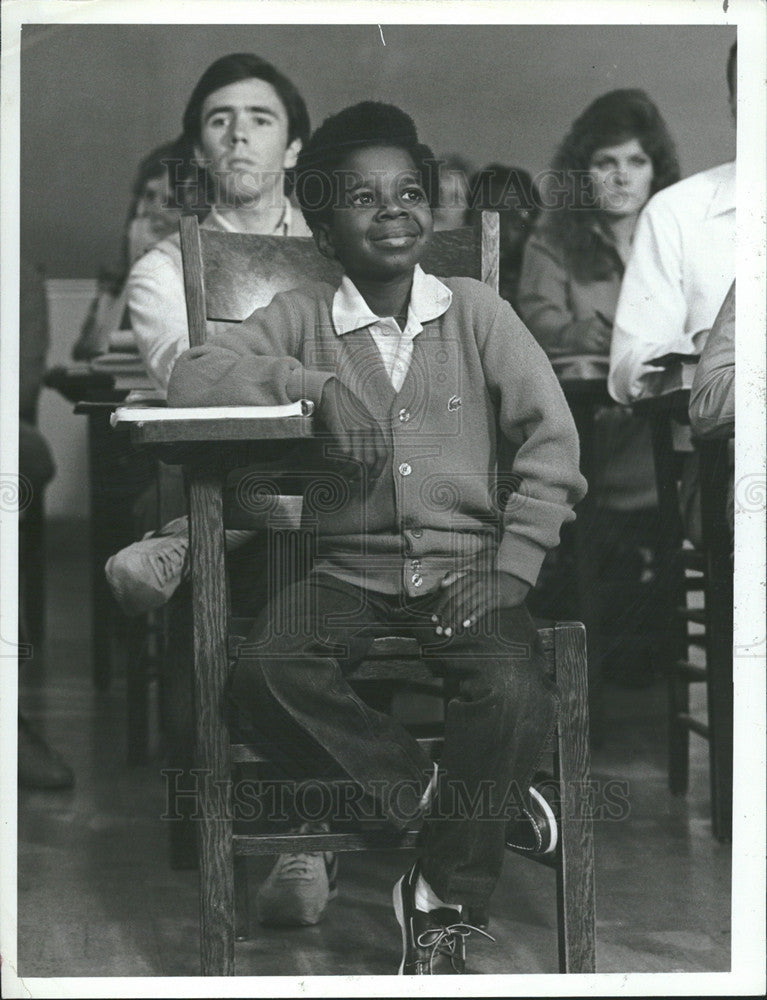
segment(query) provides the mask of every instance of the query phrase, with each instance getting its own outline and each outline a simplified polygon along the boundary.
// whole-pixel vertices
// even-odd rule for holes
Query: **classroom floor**
[[[197,872],[170,869],[159,753],[146,766],[128,767],[125,761],[125,681],[116,677],[108,693],[96,693],[90,680],[88,567],[81,545],[85,526],[53,525],[49,541],[49,601],[46,648],[25,664],[21,676],[21,708],[76,770],[76,788],[68,792],[20,792],[18,816],[18,952],[20,976],[179,976],[199,973]],[[597,895],[597,966],[599,972],[724,972],[730,968],[731,849],[712,838],[708,814],[707,745],[692,735],[690,791],[685,798],[673,798],[667,790],[665,768],[665,689],[661,682],[645,690],[607,686],[604,741],[592,753],[592,774],[608,806],[595,824]],[[324,921],[315,927],[283,931],[257,928],[255,939],[236,945],[237,972],[242,975],[392,974],[399,963],[399,933],[391,906],[391,886],[408,865],[407,856],[396,853],[348,855],[341,857],[339,897],[329,905]],[[489,973],[557,972],[554,874],[510,854],[491,909],[494,944],[481,940],[470,950],[472,971]],[[250,894],[271,863],[268,859],[252,861]],[[693,691],[695,713],[704,714],[704,693]]]

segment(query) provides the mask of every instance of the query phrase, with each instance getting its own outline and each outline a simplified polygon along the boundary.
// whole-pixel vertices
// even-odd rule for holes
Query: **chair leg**
[[[732,591],[714,595],[708,600],[706,653],[707,661],[707,690],[712,828],[713,835],[720,841],[730,841],[732,837],[733,728],[732,627]]]
[[[672,669],[668,682],[668,776],[670,792],[675,795],[685,795],[688,789],[689,777],[689,728],[679,723],[679,715],[689,715],[689,684],[686,679],[678,676]]]
[[[559,952],[559,968],[561,973],[593,973],[596,969],[595,875],[594,868],[593,821],[590,800],[590,760],[588,722],[588,678],[583,666],[586,662],[585,628],[578,624],[558,624],[555,629],[555,652],[558,678],[567,697],[561,703],[554,765],[561,796],[560,862],[557,868],[557,897]]]
[[[240,941],[247,940],[251,937],[250,928],[249,899],[247,860],[245,856],[235,854],[234,859],[235,922],[235,940]]]
[[[126,676],[127,722],[127,760],[129,765],[138,765],[146,763],[148,752],[149,728],[149,675],[148,636],[147,621],[145,617],[128,620],[125,629],[127,643]]]

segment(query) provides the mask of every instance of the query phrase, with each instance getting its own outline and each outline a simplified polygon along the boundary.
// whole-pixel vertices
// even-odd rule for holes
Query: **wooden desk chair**
[[[229,744],[223,720],[223,691],[228,670],[226,590],[223,578],[223,452],[205,431],[197,430],[193,439],[199,443],[185,461],[189,472],[193,603],[197,765],[209,778],[199,790],[199,837],[202,973],[209,976],[234,973],[235,909],[235,871],[249,854],[275,854],[294,851],[351,851],[414,846],[415,833],[396,836],[384,831],[318,834],[266,834],[234,835],[231,817],[231,764],[264,761],[252,748]],[[536,859],[557,872],[559,959],[561,972],[592,972],[595,968],[595,923],[592,819],[582,790],[590,785],[585,630],[581,624],[562,624],[541,633],[548,661],[562,693],[562,710],[554,741],[554,776],[560,788],[561,842],[554,857]],[[225,234],[199,229],[195,217],[181,220],[181,241],[191,344],[201,344],[206,337],[206,319],[240,321],[279,290],[294,287],[310,278],[338,281],[339,271],[316,251],[312,240]],[[498,222],[496,213],[483,213],[478,238],[471,229],[436,234],[423,269],[443,275],[474,275],[497,288]],[[372,658],[361,665],[355,676],[374,679],[408,676],[417,681],[428,675],[412,657],[418,646],[399,639],[378,640]],[[312,432],[305,418],[293,418],[293,430],[284,426],[290,421],[249,421],[253,424],[273,424],[275,437],[308,436]],[[227,434],[242,441],[247,435],[247,426],[228,429]],[[241,913],[237,929],[245,931]],[[436,750],[434,738],[424,742]]]
[[[729,559],[729,530],[725,521],[725,501],[728,471],[726,441],[698,442],[702,537],[692,548],[682,518],[682,482],[686,466],[696,457],[689,436],[689,390],[678,390],[667,395],[638,402],[633,408],[650,419],[661,522],[656,584],[663,592],[658,604],[667,610],[661,627],[664,635],[664,667],[668,680],[668,776],[671,793],[685,795],[689,784],[689,732],[693,732],[709,741],[712,824],[713,835],[722,841],[731,839],[732,779],[732,565]],[[707,718],[705,722],[690,713],[690,683],[707,684]],[[705,652],[705,666],[692,662],[690,651],[698,647]],[[700,595],[704,607],[690,607],[687,599],[690,594]]]

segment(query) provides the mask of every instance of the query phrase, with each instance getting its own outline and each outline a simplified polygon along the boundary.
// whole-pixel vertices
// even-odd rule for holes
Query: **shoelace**
[[[495,938],[484,930],[473,925],[462,922],[424,931],[418,937],[416,942],[419,948],[430,949],[429,958],[429,974],[433,974],[433,964],[437,954],[443,954],[449,957],[454,970],[458,971],[455,965],[455,957],[457,948],[464,945],[466,939],[475,931],[494,942]]]
[[[155,568],[162,584],[164,585],[171,579],[178,574],[180,568],[183,567],[187,552],[187,547],[184,543],[172,544],[166,548],[160,548],[153,553],[155,558]]]
[[[285,876],[296,875],[300,877],[307,875],[310,865],[310,858],[318,856],[315,854],[301,853],[283,855],[283,862],[280,867],[279,876]]]

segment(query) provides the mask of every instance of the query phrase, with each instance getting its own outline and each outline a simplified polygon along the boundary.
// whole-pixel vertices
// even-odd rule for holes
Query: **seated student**
[[[84,360],[109,350],[109,336],[117,331],[125,331],[129,342],[132,338],[127,310],[127,276],[132,265],[156,244],[177,230],[178,222],[183,209],[192,210],[196,207],[188,203],[186,193],[195,194],[194,189],[184,187],[184,172],[189,170],[190,150],[184,136],[155,148],[139,164],[132,188],[132,196],[126,222],[123,243],[123,266],[119,271],[101,270],[98,281],[98,292],[91,305],[72,353],[74,360]],[[204,206],[197,214],[204,216]]]
[[[418,263],[432,234],[432,213],[424,182],[430,150],[419,143],[413,120],[395,106],[365,102],[330,116],[312,137],[298,162],[297,195],[321,253],[342,263],[345,274],[338,288],[318,283],[279,295],[239,326],[180,356],[171,375],[167,396],[171,406],[274,404],[309,398],[316,404],[317,422],[345,459],[349,492],[331,509],[310,512],[317,525],[317,559],[305,581],[284,588],[262,613],[230,680],[235,727],[270,734],[281,757],[300,774],[319,770],[318,759],[344,771],[397,829],[423,818],[421,857],[394,886],[394,910],[402,931],[401,974],[436,974],[447,957],[447,971],[464,972],[467,928],[461,908],[484,909],[499,877],[507,842],[544,854],[556,845],[556,818],[543,796],[529,785],[555,719],[558,696],[544,669],[537,633],[524,604],[544,558],[586,488],[578,466],[577,430],[547,357],[506,302],[481,282],[466,278],[439,279],[423,272]],[[344,679],[382,630],[416,637],[428,667],[458,683],[446,711],[445,748],[438,770],[398,721],[365,705]],[[521,485],[502,510],[492,503],[498,427],[517,450],[513,471]],[[469,815],[459,806],[488,791],[488,813]],[[439,502],[449,485],[450,503]]]
[[[43,275],[22,253],[20,261],[19,335],[19,449],[18,466],[20,479],[32,497],[40,498],[47,484],[55,475],[55,466],[49,445],[37,426],[38,401],[44,373],[49,341],[48,311]],[[71,768],[56,750],[50,747],[25,716],[19,711],[18,722],[18,783],[21,788],[50,790],[70,788],[74,783],[74,774]],[[31,643],[33,651],[39,637],[34,635],[28,620],[33,609],[26,606],[25,598],[38,599],[39,595],[30,593],[25,579],[28,561],[41,559],[42,553],[33,550],[40,542],[39,534],[29,532],[29,508],[21,504],[19,515],[19,642]],[[25,661],[19,658],[19,667]]]
[[[657,105],[641,90],[618,89],[599,96],[579,115],[560,144],[551,166],[558,184],[556,203],[543,213],[525,248],[518,298],[520,315],[549,355],[561,379],[580,378],[584,372],[599,374],[609,352],[615,309],[639,216],[651,195],[679,179],[679,166],[673,141]],[[595,477],[591,485],[597,511],[596,549],[602,592],[603,674],[625,684],[642,686],[653,682],[659,637],[655,622],[659,619],[647,585],[659,529],[653,453],[648,420],[632,414],[628,407],[600,407],[594,414]],[[550,600],[559,603],[554,585]]]
[[[197,195],[186,192],[193,205],[207,205],[210,210],[201,225],[206,229],[288,236],[309,236],[309,230],[286,194],[296,156],[309,133],[309,116],[303,99],[291,81],[265,60],[252,53],[232,53],[219,58],[206,69],[195,86],[184,111],[181,142],[196,158]],[[137,346],[152,381],[164,390],[176,359],[189,345],[179,233],[175,231],[143,255],[132,267],[127,281],[128,307]],[[187,570],[188,526],[185,517],[180,517],[117,553],[107,562],[106,576],[118,602],[126,614],[141,614],[165,604],[180,585]],[[229,549],[254,541],[252,532],[230,532],[226,537]],[[186,510],[180,483],[175,501],[177,515]],[[226,328],[226,324],[209,322],[209,333]],[[182,164],[181,178],[188,179]]]
[[[461,155],[453,153],[445,156],[438,161],[438,174],[439,178],[437,200],[433,210],[434,230],[450,230],[460,228],[467,225],[469,213],[469,176],[472,170],[469,164]]]

